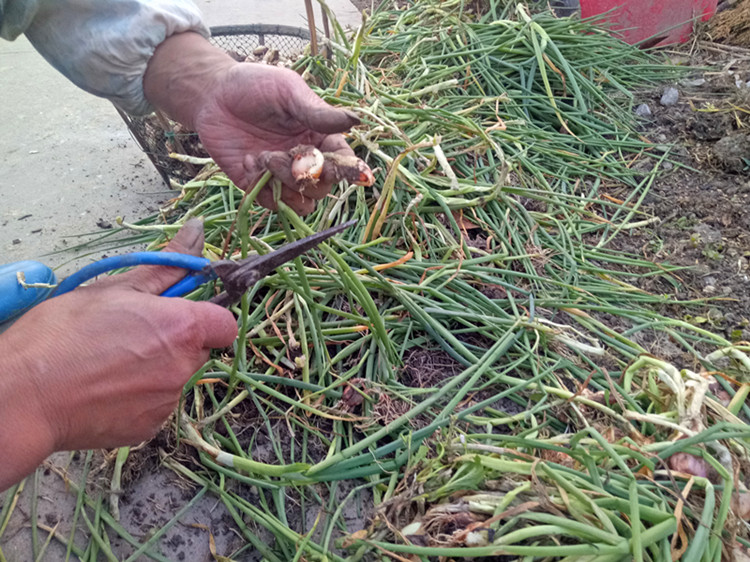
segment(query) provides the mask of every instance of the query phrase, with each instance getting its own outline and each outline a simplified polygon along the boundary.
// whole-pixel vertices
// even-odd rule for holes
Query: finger
[[[130,288],[137,291],[156,295],[160,294],[184,277],[188,273],[184,269],[175,267],[146,265],[137,267],[130,271],[97,281],[92,287],[99,288],[106,288],[114,285]],[[203,223],[197,219],[189,219],[163,251],[182,253],[199,256],[203,249],[204,242]]]
[[[273,192],[270,187],[264,187],[259,193],[256,199],[256,202],[263,207],[272,211],[277,211],[278,206],[274,198]]]
[[[291,165],[292,159],[288,152],[280,151],[266,151],[257,156],[249,154],[245,156],[243,163],[246,175],[248,179],[247,185],[244,187],[245,191],[249,191],[253,189],[266,171],[270,171],[275,178],[291,189],[297,188],[296,182],[291,172]],[[276,205],[270,206],[272,197],[271,181],[262,190],[256,200],[260,205],[271,210],[276,210]]]
[[[275,151],[271,152],[263,152],[259,158],[264,167],[273,174],[275,178],[282,182],[283,185],[290,187],[296,186],[296,182],[292,174],[292,158],[288,152],[280,151]]]
[[[294,209],[297,214],[301,216],[305,216],[313,212],[316,207],[316,200],[301,193],[288,190],[282,190],[282,200],[293,209]]]
[[[334,184],[338,183],[339,179],[337,176],[336,166],[327,161],[324,164],[323,169],[317,183],[305,187],[304,195],[314,200],[321,200],[330,192]]]
[[[236,320],[234,316],[229,310],[214,304],[207,302],[197,302],[185,301],[192,309],[192,311],[200,320],[197,324],[201,327],[203,339],[202,344],[202,348],[223,348],[231,346],[237,336],[238,330]]]
[[[342,133],[348,131],[353,127],[359,124],[360,120],[353,112],[339,108],[335,108],[320,100],[323,105],[307,108],[300,121],[314,131],[324,134],[329,134]]]
[[[316,200],[299,193],[291,191],[289,191],[287,197],[286,190],[282,192],[282,200],[293,209],[294,209],[297,214],[301,216],[305,216],[310,214],[316,209]]]
[[[333,182],[319,180],[315,183],[311,182],[297,182],[292,173],[292,157],[289,152],[279,151],[263,152],[258,159],[249,158],[248,161],[254,163],[259,162],[269,171],[273,174],[274,178],[280,181],[283,185],[282,200],[286,202],[291,201],[293,205],[303,204],[302,208],[307,209],[310,204],[299,197],[289,195],[285,197],[284,192],[304,194],[305,198],[322,199],[331,189]],[[257,199],[258,204],[275,211],[275,205],[269,208],[271,193],[264,193],[271,190],[265,187]],[[335,177],[335,171],[331,169],[328,173],[328,177]],[[321,177],[327,169],[325,163]]]
[[[337,153],[346,156],[355,156],[354,152],[348,144],[345,136],[341,134],[330,134],[323,138],[318,148],[321,152],[328,153]]]
[[[298,121],[314,131],[325,134],[343,133],[360,123],[360,119],[352,112],[344,109],[332,107],[313,92],[301,77],[295,73],[290,79],[291,84],[289,89],[291,94],[290,109],[293,115]]]
[[[168,251],[199,256],[202,254],[204,243],[204,233],[203,222],[195,218],[191,218],[183,225],[175,236],[162,251]]]
[[[367,178],[372,177],[372,172],[363,160],[358,159],[343,135],[329,135],[321,141],[320,150],[331,155],[327,158],[316,189],[307,193],[308,196],[319,199],[325,196],[333,186],[343,180],[360,185],[368,185],[362,182],[362,174]]]
[[[281,200],[290,207],[298,214],[302,216],[309,214],[315,209],[316,201],[312,198],[291,189],[283,188],[281,194]],[[278,206],[274,198],[271,188],[264,188],[259,194],[256,200],[261,206],[270,210],[276,210]]]

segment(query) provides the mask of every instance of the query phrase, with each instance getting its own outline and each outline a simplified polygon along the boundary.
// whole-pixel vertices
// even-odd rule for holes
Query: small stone
[[[665,90],[660,100],[660,104],[663,106],[668,107],[676,105],[679,99],[679,92],[676,88],[672,87],[665,88]]]
[[[711,275],[704,277],[702,280],[703,283],[705,288],[711,287],[715,287],[717,280],[715,276]]]
[[[652,112],[649,105],[644,103],[638,106],[635,110],[635,114],[639,117],[645,118],[652,116]]]
[[[719,229],[714,228],[707,224],[703,223],[696,226],[693,230],[699,237],[701,242],[704,244],[720,244],[722,241],[722,233]]]
[[[718,323],[725,319],[724,315],[718,308],[712,308],[707,311],[707,316],[710,321],[714,323]]]
[[[668,161],[664,161],[662,165],[662,170],[669,171],[673,169],[674,167],[673,163]]]
[[[101,228],[102,229],[110,229],[112,228],[112,224],[108,221],[107,221],[102,218],[100,218],[96,223],[97,227]]]
[[[689,87],[698,87],[703,85],[707,82],[705,78],[698,78],[696,79],[687,79],[680,81],[680,84]]]
[[[12,242],[13,245],[16,245],[21,244],[21,239],[13,239]]]

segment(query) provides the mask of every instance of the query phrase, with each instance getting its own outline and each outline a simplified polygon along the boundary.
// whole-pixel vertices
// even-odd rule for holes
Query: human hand
[[[319,98],[295,72],[287,69],[254,63],[236,62],[196,34],[186,33],[171,37],[157,49],[144,79],[144,86],[148,99],[177,120],[197,131],[205,148],[234,183],[244,190],[251,189],[268,168],[282,184],[281,199],[301,215],[313,211],[317,200],[324,198],[340,178],[334,162],[326,161],[321,176],[315,185],[300,186],[291,175],[291,157],[288,152],[299,145],[312,145],[322,152],[350,158],[355,158],[342,133],[359,123],[357,116],[350,111],[334,108]],[[270,184],[258,196],[258,202],[269,209],[276,208]]]
[[[327,160],[317,184],[300,189],[291,174],[292,162],[289,151],[299,145],[309,145],[318,148],[321,152],[353,157],[354,154],[341,133],[359,123],[358,117],[348,111],[331,107],[315,94],[298,74],[288,69],[252,63],[237,63],[216,86],[214,100],[200,111],[196,119],[196,128],[205,147],[222,169],[239,187],[246,190],[252,188],[268,168],[282,184],[281,199],[301,215],[313,212],[317,200],[324,198],[339,179],[336,175],[336,167]],[[259,193],[257,201],[263,206],[272,209],[276,208],[270,184]]]
[[[0,427],[7,428],[5,416],[13,416],[8,425],[20,428],[24,442],[46,441],[35,464],[55,450],[108,448],[141,442],[153,436],[176,406],[184,384],[208,359],[210,349],[230,346],[236,336],[236,322],[231,312],[213,304],[156,296],[184,276],[184,270],[167,267],[144,266],[48,300],[26,313],[0,339],[0,352],[12,369],[0,373]],[[202,225],[198,220],[188,222],[169,245],[167,250],[199,254],[203,246]],[[9,437],[0,431],[0,444]],[[0,490],[3,482],[4,467],[0,472]],[[24,404],[19,412],[12,404]],[[8,373],[15,377],[11,384]]]

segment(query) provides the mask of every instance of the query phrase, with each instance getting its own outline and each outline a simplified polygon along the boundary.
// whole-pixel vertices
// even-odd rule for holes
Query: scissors
[[[353,220],[287,244],[265,255],[250,257],[239,261],[223,260],[212,262],[206,258],[171,252],[137,252],[109,257],[88,265],[65,279],[57,285],[55,276],[51,269],[41,263],[32,261],[16,262],[0,267],[0,323],[16,318],[44,300],[70,292],[84,283],[104,273],[114,270],[141,265],[154,265],[178,267],[191,271],[188,275],[162,293],[163,297],[178,297],[186,295],[205,283],[219,279],[223,284],[223,291],[209,301],[224,307],[235,305],[245,292],[278,267],[299,256],[331,237],[354,225],[357,221]]]

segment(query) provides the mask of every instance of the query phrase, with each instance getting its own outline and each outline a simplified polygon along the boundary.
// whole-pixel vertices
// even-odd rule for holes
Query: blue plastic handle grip
[[[83,283],[108,271],[141,265],[156,265],[177,267],[193,271],[201,271],[211,262],[206,258],[170,252],[137,252],[106,258],[88,265],[62,281],[55,292],[55,297],[73,290]]]
[[[26,285],[37,284],[55,285],[57,281],[55,274],[47,265],[33,261],[23,261],[0,265],[0,324],[17,317],[48,298],[70,292],[87,281],[109,271],[141,265],[154,265],[178,267],[194,272],[165,291],[161,296],[174,297],[183,296],[205,283],[216,278],[212,271],[205,269],[211,260],[190,255],[170,252],[137,252],[106,258],[88,265],[61,282],[56,288],[43,288],[25,287],[19,282],[18,273],[23,272]]]
[[[33,261],[21,261],[0,266],[0,324],[18,317],[31,308],[49,297],[53,290],[52,288],[26,288],[19,282],[18,273],[23,272],[26,284],[43,284],[54,285],[57,281],[54,272],[44,264]]]
[[[187,276],[163,292],[160,296],[167,297],[181,297],[191,292],[209,281],[216,279],[216,275],[212,273],[199,273],[197,272]]]

